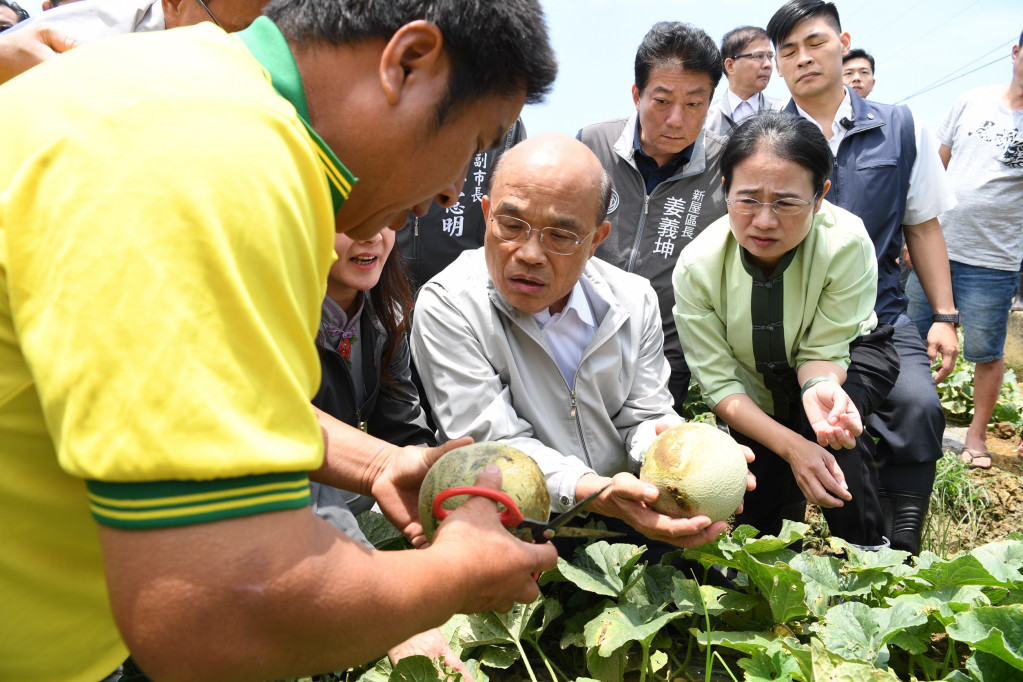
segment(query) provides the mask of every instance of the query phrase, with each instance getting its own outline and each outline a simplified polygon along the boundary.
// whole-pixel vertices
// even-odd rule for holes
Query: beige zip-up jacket
[[[554,512],[574,504],[577,481],[587,471],[609,476],[625,471],[637,473],[644,452],[654,437],[657,422],[673,425],[683,421],[673,410],[667,384],[670,371],[663,353],[663,337],[657,298],[648,281],[591,257],[580,279],[594,310],[599,329],[584,352],[572,387],[566,383],[533,316],[513,308],[498,292],[490,280],[482,249],[466,252],[420,290],[413,318],[411,346],[441,441],[468,435],[480,441],[503,441],[531,455],[545,472]]]

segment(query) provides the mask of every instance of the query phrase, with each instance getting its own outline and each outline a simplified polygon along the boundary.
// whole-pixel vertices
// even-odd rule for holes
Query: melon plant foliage
[[[830,548],[844,558],[792,551],[789,546],[805,537],[808,525],[787,521],[779,537],[761,536],[750,526],[741,526],[711,544],[683,553],[707,571],[713,565],[730,573],[735,590],[703,585],[670,564],[675,554],[654,565],[641,560],[645,548],[601,541],[580,547],[573,558],[559,558],[558,568],[541,576],[541,596],[532,604],[516,606],[511,612],[456,616],[444,628],[456,653],[467,661],[477,680],[703,680],[709,668],[717,679],[817,681],[952,680],[958,682],[996,682],[1023,678],[1023,533],[944,559],[927,552],[907,563],[908,553],[898,551],[863,552],[836,538]],[[325,677],[332,680],[422,680],[408,669],[430,663],[413,657],[392,668],[385,658],[372,666]],[[443,666],[432,662],[432,668],[416,668],[429,679],[445,679]]]

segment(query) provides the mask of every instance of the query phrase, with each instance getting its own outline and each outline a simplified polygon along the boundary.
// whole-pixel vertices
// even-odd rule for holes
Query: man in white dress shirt
[[[715,100],[709,109],[705,128],[723,137],[729,135],[733,127],[762,110],[779,110],[785,104],[783,100],[764,97],[763,91],[769,83],[773,70],[774,54],[767,33],[761,27],[743,26],[731,30],[722,37],[721,52],[727,85],[724,95]]]

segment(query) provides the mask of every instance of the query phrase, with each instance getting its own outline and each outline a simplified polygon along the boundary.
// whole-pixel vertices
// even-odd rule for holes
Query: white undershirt
[[[557,365],[569,387],[574,387],[575,376],[585,350],[595,335],[597,325],[594,312],[581,283],[577,281],[570,294],[568,302],[561,312],[551,315],[548,309],[533,315],[551,350]]]

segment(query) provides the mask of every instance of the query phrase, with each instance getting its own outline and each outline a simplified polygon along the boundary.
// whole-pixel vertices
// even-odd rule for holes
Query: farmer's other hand
[[[496,501],[479,496],[471,496],[440,523],[428,552],[445,553],[444,565],[450,576],[457,578],[457,589],[463,596],[463,603],[459,610],[462,614],[494,610],[502,613],[511,610],[515,602],[530,603],[539,596],[539,589],[533,574],[554,568],[557,564],[557,551],[552,543],[533,544],[521,541],[501,525]],[[487,465],[474,485],[501,489],[502,474],[496,465]]]
[[[472,438],[465,437],[447,442],[435,447],[425,448],[416,446],[392,447],[379,472],[373,479],[372,495],[389,521],[406,535],[415,547],[420,548],[427,544],[418,513],[419,490],[429,467],[450,450],[472,443]]]
[[[34,66],[79,45],[78,40],[58,30],[46,26],[32,25],[0,37],[0,83],[5,82]]]
[[[422,655],[434,660],[439,659],[454,671],[462,675],[462,679],[471,681],[475,680],[463,661],[452,651],[448,642],[438,627],[418,634],[387,651],[390,661],[395,664],[404,657]]]
[[[712,523],[709,517],[675,518],[657,512],[648,506],[657,499],[659,492],[655,485],[641,481],[631,473],[623,472],[610,478],[591,473],[584,474],[577,484],[576,499],[581,499],[610,484],[588,507],[592,511],[603,515],[621,519],[649,538],[669,543],[681,547],[695,547],[712,541],[724,531],[727,525],[724,521]]]

